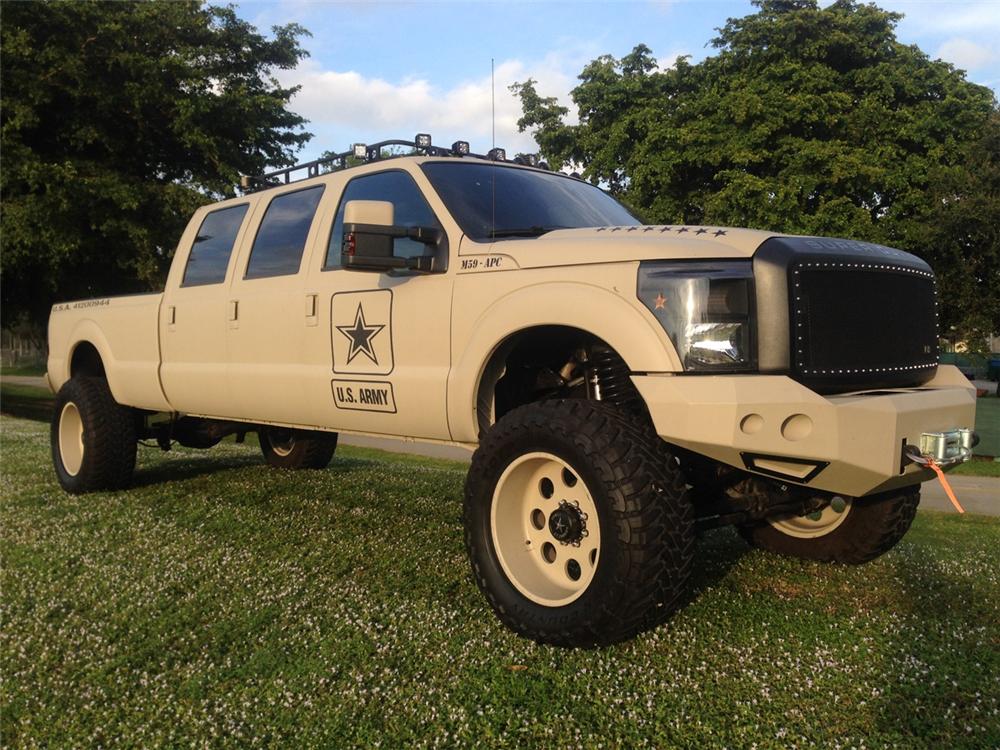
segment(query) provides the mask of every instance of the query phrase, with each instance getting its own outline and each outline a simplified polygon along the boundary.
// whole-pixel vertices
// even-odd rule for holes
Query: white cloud
[[[980,34],[1000,31],[1000,5],[994,0],[953,0],[949,2],[930,2],[918,0],[884,0],[877,5],[888,10],[903,13],[905,17],[902,25],[912,26],[917,32],[936,34]]]
[[[672,11],[677,0],[649,0],[649,4],[651,5],[662,13],[668,13]]]
[[[693,56],[688,52],[682,49],[678,49],[666,55],[657,57],[656,60],[657,68],[662,71],[670,70],[676,68],[676,62],[678,57],[687,56],[691,56],[692,58],[688,60],[689,64],[693,60]]]
[[[296,70],[279,72],[282,85],[300,85],[301,89],[291,102],[291,109],[309,120],[308,128],[317,134],[309,150],[346,149],[351,141],[372,141],[395,137],[407,138],[418,132],[430,132],[439,146],[461,139],[470,141],[475,152],[486,152],[491,142],[491,81],[489,71],[448,88],[436,86],[421,77],[390,81],[353,71],[324,70],[314,60],[304,60]],[[530,65],[516,59],[500,62],[495,69],[496,141],[511,153],[536,151],[537,147],[529,133],[518,133],[516,124],[521,114],[520,102],[508,90],[512,83],[532,78],[537,79],[539,92],[544,96],[557,96],[563,105],[570,105],[568,93],[575,83],[556,54]],[[325,138],[341,138],[344,142],[329,143],[318,142]]]
[[[959,37],[955,37],[945,41],[937,50],[935,57],[947,61],[964,70],[975,70],[997,61],[1000,56],[996,50],[968,39]]]

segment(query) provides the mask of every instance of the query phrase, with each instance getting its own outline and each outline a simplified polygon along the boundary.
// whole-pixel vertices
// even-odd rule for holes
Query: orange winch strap
[[[943,471],[932,459],[928,459],[927,464],[936,474],[949,499],[957,511],[962,515],[966,512],[959,502],[954,493]]]

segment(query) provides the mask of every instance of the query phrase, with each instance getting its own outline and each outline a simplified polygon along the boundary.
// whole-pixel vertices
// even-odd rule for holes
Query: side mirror
[[[391,270],[410,270],[429,273],[435,270],[434,257],[401,258],[393,255],[395,238],[409,238],[428,245],[440,245],[445,235],[440,229],[424,227],[403,227],[394,225],[394,208],[392,203],[384,201],[353,200],[345,205],[342,250],[342,265],[345,269],[386,271]]]

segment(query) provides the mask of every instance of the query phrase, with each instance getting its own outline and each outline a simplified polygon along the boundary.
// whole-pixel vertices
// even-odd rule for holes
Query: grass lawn
[[[977,399],[976,429],[982,440],[976,450],[986,455],[1000,456],[1000,398],[994,397],[983,397]]]
[[[52,393],[45,388],[16,384],[0,383],[0,409],[3,413],[40,421],[50,421],[52,412],[54,397]]]
[[[603,650],[573,651],[537,646],[502,629],[469,578],[459,517],[464,468],[461,464],[344,448],[328,471],[296,473],[268,470],[254,446],[226,444],[207,452],[141,449],[135,489],[73,498],[60,492],[49,464],[46,424],[6,417],[2,421],[2,496],[0,526],[2,605],[0,727],[4,746],[265,746],[662,747],[834,747],[980,748],[1000,745],[1000,519],[922,513],[897,549],[866,567],[830,567],[750,552],[730,529],[705,535],[691,603],[665,626],[625,644]]]
[[[40,376],[45,374],[46,370],[46,363],[40,363],[32,365],[5,365],[0,368],[0,375],[23,376]]]
[[[983,477],[1000,477],[1000,461],[990,458],[974,457],[973,460],[963,463],[948,471],[949,474]]]

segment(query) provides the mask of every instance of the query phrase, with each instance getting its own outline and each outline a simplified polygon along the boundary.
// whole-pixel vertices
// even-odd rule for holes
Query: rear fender
[[[92,320],[81,320],[74,325],[67,338],[68,345],[62,350],[66,352],[65,359],[57,359],[50,357],[48,367],[50,381],[55,392],[72,376],[71,368],[74,356],[81,345],[90,344],[96,349],[101,359],[112,394],[119,403],[121,394],[115,390],[117,367],[117,363],[110,345],[100,327]]]

